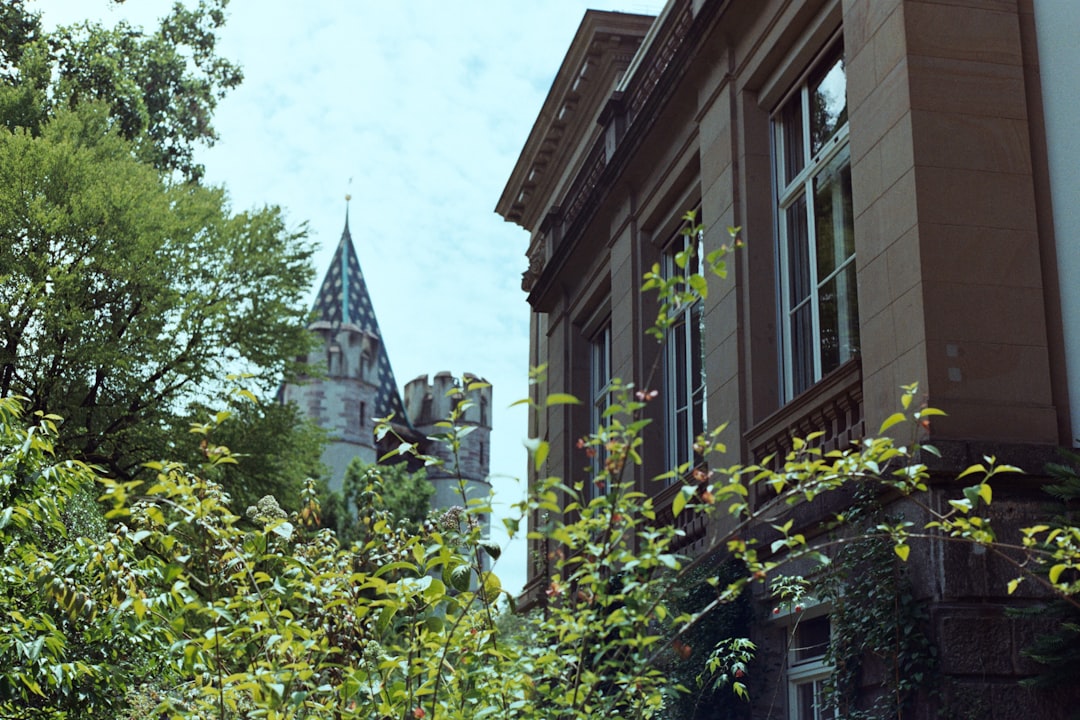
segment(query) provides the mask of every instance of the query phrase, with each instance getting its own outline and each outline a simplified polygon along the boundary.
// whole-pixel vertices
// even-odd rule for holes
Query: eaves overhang
[[[597,132],[597,120],[604,106],[613,93],[654,21],[651,15],[589,10],[584,16],[495,209],[499,215],[531,232],[535,231],[563,184],[576,158],[574,150]]]
[[[696,10],[694,0],[675,0],[666,6],[648,40],[648,45],[642,47],[627,76],[612,95],[604,110],[605,124],[621,122],[621,131],[599,139],[589,156],[597,158],[598,168],[583,167],[579,177],[572,178],[567,196],[560,196],[559,202],[566,207],[552,206],[545,218],[547,258],[529,271],[528,301],[535,311],[550,311],[554,292],[558,289],[557,279],[573,253],[576,239],[591,220],[592,216],[631,162],[654,127],[662,108],[670,102],[705,34],[706,29],[718,21],[730,4],[728,0],[706,3]]]

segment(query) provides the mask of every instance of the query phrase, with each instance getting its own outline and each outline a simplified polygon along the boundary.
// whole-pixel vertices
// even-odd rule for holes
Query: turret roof
[[[344,229],[338,246],[320,288],[313,307],[313,322],[329,322],[335,329],[346,325],[378,339],[378,356],[375,360],[377,394],[373,417],[385,417],[393,412],[395,422],[409,426],[409,421],[404,411],[400,393],[391,367],[384,340],[381,334],[351,236],[347,210]]]

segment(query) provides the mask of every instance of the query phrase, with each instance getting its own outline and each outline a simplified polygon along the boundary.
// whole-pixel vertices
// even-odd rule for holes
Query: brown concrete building
[[[573,479],[584,471],[573,441],[593,428],[606,383],[614,376],[662,391],[647,443],[666,450],[647,456],[634,481],[667,503],[677,488],[660,489],[648,479],[693,456],[693,437],[704,428],[726,423],[730,462],[748,462],[788,448],[791,436],[823,429],[826,448],[842,448],[874,431],[898,406],[901,385],[918,381],[925,402],[949,412],[931,427],[928,439],[942,451],[934,497],[953,491],[949,474],[990,452],[1037,475],[1056,446],[1071,446],[1080,434],[1080,300],[1076,205],[1080,163],[1071,106],[1080,71],[1073,35],[1080,22],[1077,3],[1034,0],[671,0],[658,17],[589,11],[583,20],[497,206],[497,213],[529,231],[528,268],[522,281],[532,310],[532,365],[548,364],[547,379],[534,392],[572,392],[589,403],[548,408],[530,430],[552,444],[546,473]],[[939,648],[945,693],[919,710],[959,708],[968,696],[982,698],[986,718],[1059,711],[1048,697],[1017,689],[1016,680],[1033,670],[1019,654],[1027,630],[1005,615],[1004,579],[983,555],[934,545],[911,563],[916,592],[929,608],[930,635]],[[691,309],[666,350],[642,333],[655,313],[651,298],[639,292],[643,274],[655,263],[670,264],[685,214],[695,209],[704,224],[704,250],[729,242],[727,227],[741,227],[746,246],[731,258],[729,277]],[[701,519],[683,516],[683,553],[700,556],[721,531]],[[1036,477],[1001,484],[1010,512],[1022,513],[1039,498]],[[790,702],[771,717],[815,717],[792,680]],[[525,595],[535,599],[543,583],[543,563],[534,561]],[[754,636],[781,642],[780,621],[763,619]]]

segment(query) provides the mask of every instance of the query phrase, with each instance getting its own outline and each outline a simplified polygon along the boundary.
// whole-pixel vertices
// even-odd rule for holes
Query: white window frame
[[[590,412],[589,427],[590,433],[595,435],[601,432],[608,419],[605,414],[611,405],[612,359],[611,345],[612,341],[612,328],[610,318],[606,318],[589,339],[589,388]],[[590,499],[610,491],[610,483],[606,483],[601,489],[594,481],[603,469],[606,458],[606,449],[601,445],[594,448],[596,452],[591,459],[591,474],[586,493]]]
[[[783,396],[787,402],[811,387],[832,370],[858,353],[858,314],[857,289],[853,281],[855,250],[838,261],[827,275],[819,277],[817,222],[815,215],[815,180],[832,170],[850,169],[849,127],[846,118],[816,153],[812,151],[811,130],[811,85],[816,73],[842,57],[835,43],[822,53],[775,113],[773,122],[774,176],[778,257],[778,305]],[[844,286],[843,317],[838,320],[836,351],[839,361],[830,367],[823,367],[821,303],[825,288],[835,281],[837,286]],[[793,103],[800,103],[801,170],[786,182],[788,151],[785,142],[784,112]],[[788,227],[788,212],[797,206],[800,200],[804,201],[805,224],[802,229],[805,235],[801,258],[792,258],[792,229]],[[806,296],[793,302],[793,263],[805,263]],[[800,321],[795,315],[809,309],[809,325],[802,330],[809,334],[809,347],[798,342],[795,327]],[[843,212],[843,208],[834,208],[834,212]],[[834,244],[844,240],[834,237]]]
[[[831,712],[825,711],[820,705],[824,684],[832,675],[834,667],[825,661],[825,651],[818,655],[800,659],[798,642],[800,624],[806,622],[828,616],[826,606],[811,609],[800,616],[790,630],[787,663],[788,720],[833,720],[837,717],[835,711]],[[811,685],[814,696],[813,707],[809,716],[801,713],[800,694],[801,690]]]
[[[703,303],[699,300],[681,309],[675,323],[669,328],[664,356],[664,390],[667,461],[669,468],[676,469],[688,464],[692,466],[698,464],[694,447],[697,437],[704,432],[706,420],[706,403],[707,385],[705,375],[704,350]],[[700,232],[693,239],[683,233],[684,223],[663,256],[662,273],[669,278],[679,273],[703,272],[703,238]],[[691,263],[685,268],[679,268],[675,260],[675,254],[686,249],[691,242],[696,243],[696,253]],[[700,366],[695,369],[695,357]],[[697,383],[691,382],[696,374]]]
[[[832,720],[837,717],[835,711],[830,712],[820,706],[824,683],[831,676],[833,668],[822,661],[817,661],[813,663],[803,663],[798,669],[793,668],[788,672],[789,712],[789,720]],[[807,686],[813,686],[814,702],[812,713],[809,717],[802,713],[799,698],[800,691]]]

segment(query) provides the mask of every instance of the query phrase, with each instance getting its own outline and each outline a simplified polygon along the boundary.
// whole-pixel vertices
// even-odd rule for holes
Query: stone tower
[[[457,423],[470,429],[461,441],[461,447],[455,459],[449,445],[435,440],[427,440],[424,444],[424,453],[442,459],[444,465],[428,467],[428,477],[436,489],[431,505],[436,508],[443,508],[467,503],[462,497],[458,474],[464,482],[468,499],[487,499],[491,489],[489,478],[492,388],[481,378],[466,373],[460,381],[447,372],[439,372],[429,384],[427,375],[415,378],[406,385],[404,395],[405,411],[415,431],[426,439],[445,431],[435,425],[448,418],[453,410],[464,400],[471,403]],[[485,386],[468,391],[468,385],[481,382]]]
[[[321,341],[306,359],[310,365],[326,367],[326,377],[306,378],[300,383],[285,385],[282,390],[282,402],[295,402],[303,412],[329,433],[329,440],[322,459],[331,471],[330,488],[336,490],[341,489],[346,467],[355,456],[367,463],[375,463],[379,455],[374,437],[374,419],[391,415],[407,424],[399,393],[352,240],[346,212],[345,226],[339,243],[318,293],[309,328]]]
[[[439,372],[430,383],[424,374],[406,385],[406,404],[402,402],[350,233],[347,211],[344,230],[315,301],[309,330],[321,340],[306,358],[308,364],[327,368],[325,376],[305,378],[281,388],[281,402],[295,402],[300,410],[328,432],[329,440],[322,459],[330,470],[330,490],[341,490],[347,465],[356,457],[371,465],[393,448],[396,440],[390,436],[376,442],[374,419],[391,416],[395,435],[415,445],[421,453],[444,459],[444,467],[428,466],[428,477],[437,490],[430,504],[436,509],[466,504],[461,496],[458,471],[465,482],[467,498],[487,498],[491,488],[489,478],[492,387],[468,389],[469,385],[482,379],[466,373],[460,382],[448,372]],[[435,425],[448,418],[452,410],[467,398],[471,403],[460,422],[471,429],[464,438],[456,463],[448,447],[430,437],[443,431]],[[395,460],[409,462],[411,470],[422,463],[400,455]],[[483,519],[485,533],[490,529],[490,518]]]

